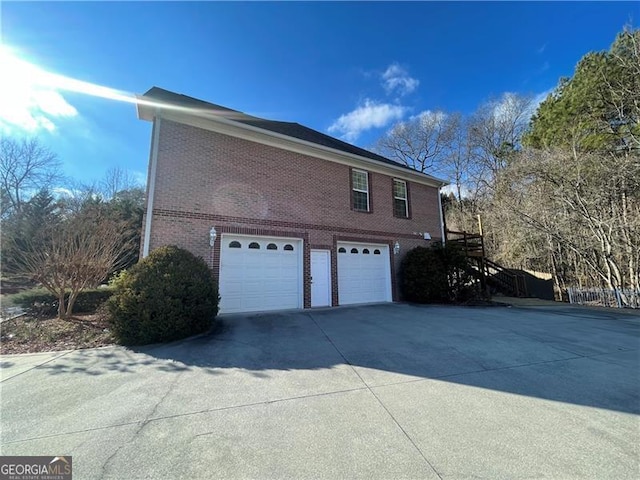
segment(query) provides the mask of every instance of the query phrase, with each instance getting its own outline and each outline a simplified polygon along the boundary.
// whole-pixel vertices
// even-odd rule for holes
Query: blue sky
[[[300,123],[367,148],[394,122],[430,109],[471,113],[481,102],[511,92],[539,95],[554,87],[561,76],[571,76],[576,63],[587,51],[607,49],[625,23],[638,24],[640,9],[637,2],[585,3],[222,3],[110,3],[27,3],[1,2],[0,9],[2,48],[11,52],[11,58],[29,62],[41,70],[131,93],[142,93],[154,85],[259,116]],[[4,136],[36,136],[59,155],[66,175],[84,182],[100,179],[111,166],[126,169],[142,180],[146,175],[151,124],[137,120],[134,105],[39,84],[33,87],[23,78],[9,78],[6,56],[0,58],[0,127]]]

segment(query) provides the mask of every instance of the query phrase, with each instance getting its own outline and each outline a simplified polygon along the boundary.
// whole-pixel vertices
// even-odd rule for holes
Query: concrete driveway
[[[139,349],[111,348],[1,358],[2,455],[73,455],[74,479],[97,478],[137,479],[292,478],[371,479],[436,478],[638,478],[640,474],[640,317],[568,307],[514,308],[421,307],[397,304],[278,314],[225,317],[221,333],[172,344]]]

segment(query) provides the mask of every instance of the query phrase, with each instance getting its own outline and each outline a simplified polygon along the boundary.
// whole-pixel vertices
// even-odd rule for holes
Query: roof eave
[[[156,100],[149,100],[149,98],[144,95],[136,95],[136,105],[137,115],[138,119],[148,121],[153,121],[156,115],[158,110],[163,106],[163,102]]]
[[[429,180],[439,188],[449,184],[450,182],[418,171],[406,168],[399,164],[396,166],[364,156],[346,152],[319,144],[251,125],[236,121],[198,109],[186,107],[160,100],[153,99],[144,95],[137,95],[137,115],[140,120],[151,121],[164,110],[184,115],[189,115],[252,132],[257,132],[276,139],[284,140],[327,152],[347,158],[354,158],[362,162],[373,164],[391,170],[397,170],[407,175],[414,176]]]

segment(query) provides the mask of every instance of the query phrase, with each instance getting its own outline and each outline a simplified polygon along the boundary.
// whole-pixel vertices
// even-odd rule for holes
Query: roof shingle
[[[178,106],[192,108],[219,115],[234,121],[323,146],[347,153],[385,163],[410,170],[415,174],[420,172],[385,157],[327,135],[295,122],[286,122],[264,119],[246,114],[242,112],[184,95],[176,93],[154,86],[142,96],[148,99]],[[422,174],[442,183],[441,180],[424,173]]]

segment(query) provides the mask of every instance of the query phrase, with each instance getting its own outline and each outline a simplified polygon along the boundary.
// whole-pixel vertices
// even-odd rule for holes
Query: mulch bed
[[[90,348],[114,344],[114,339],[103,314],[80,314],[64,320],[56,318],[38,318],[23,316],[4,321],[0,325],[0,354],[10,354]]]

